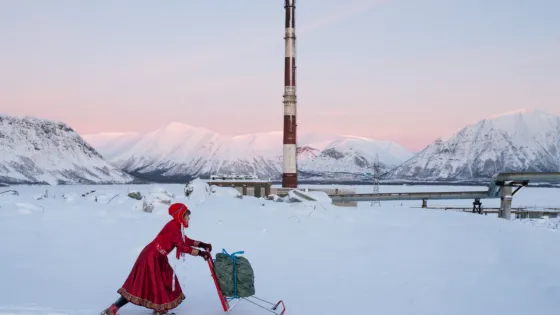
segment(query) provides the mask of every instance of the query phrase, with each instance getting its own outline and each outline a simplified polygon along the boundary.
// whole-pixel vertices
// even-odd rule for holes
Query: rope
[[[176,272],[175,273],[176,265],[174,262],[173,268],[172,283],[172,290],[174,293],[175,289],[175,278]]]
[[[244,251],[238,251],[231,254],[230,254],[224,249],[223,248],[222,253],[232,258],[233,262],[233,277],[234,285],[233,283],[234,288],[234,292],[232,297],[228,297],[229,300],[233,299],[240,298],[237,294],[237,276],[236,259],[236,255],[240,254],[244,254]]]
[[[175,282],[176,270],[176,263],[173,264],[172,286],[172,290],[174,293],[175,289],[175,285],[176,281]],[[184,225],[181,224],[181,231],[183,243],[185,240]],[[184,253],[180,253],[183,258],[183,263],[185,260],[185,258]],[[176,250],[178,254],[179,253],[179,249],[177,248]],[[179,256],[176,257],[179,259]]]

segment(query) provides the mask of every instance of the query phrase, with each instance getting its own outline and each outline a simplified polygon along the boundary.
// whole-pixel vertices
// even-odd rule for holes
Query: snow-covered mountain
[[[206,176],[217,173],[254,174],[260,177],[280,178],[282,170],[282,131],[234,136],[225,135],[209,130],[174,122],[146,134],[124,133],[108,133],[83,135],[84,139],[99,151],[105,159],[124,171],[147,178],[181,179],[192,176]],[[412,155],[408,150],[393,142],[350,136],[311,133],[298,136],[298,169],[302,172],[301,178],[326,178],[337,176],[363,177],[366,173],[371,172],[377,153],[382,169],[387,170],[409,159]]]
[[[521,171],[541,171],[556,172],[560,171],[560,118],[539,110],[521,110],[482,120],[474,124],[465,127],[448,139],[434,142],[409,160],[395,168],[386,174],[385,179],[430,180],[470,180],[487,179],[498,172]]]
[[[111,165],[93,148],[81,138],[81,136],[64,123],[35,118],[0,115],[0,182],[13,184],[22,183],[45,184],[84,183],[88,184],[99,183],[125,183],[133,181],[132,177]]]

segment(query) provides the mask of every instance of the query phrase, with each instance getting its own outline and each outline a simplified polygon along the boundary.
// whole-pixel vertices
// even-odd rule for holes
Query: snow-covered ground
[[[557,314],[560,306],[560,233],[546,224],[531,225],[521,221],[507,221],[491,216],[418,208],[420,202],[384,202],[381,207],[370,207],[370,203],[360,203],[358,208],[337,207],[324,203],[283,203],[248,197],[240,199],[228,188],[218,188],[212,194],[199,184],[190,198],[183,196],[184,185],[116,185],[112,186],[20,186],[0,188],[0,192],[15,189],[19,194],[0,194],[0,314],[58,314],[97,314],[118,297],[116,291],[124,281],[142,248],[151,241],[168,220],[167,202],[184,202],[192,209],[191,226],[186,233],[192,238],[212,243],[216,253],[223,248],[230,252],[244,250],[255,271],[257,296],[272,301],[283,299],[287,308],[286,315],[395,314],[412,315]],[[172,253],[169,257],[176,269],[187,298],[176,310],[178,314],[215,315],[223,313],[206,262],[199,257],[187,257],[185,261],[177,261]],[[514,198],[513,206],[560,207],[560,189],[530,188],[521,190]],[[380,191],[477,190],[485,187],[382,186]],[[242,315],[270,314],[264,310],[242,301],[231,313]],[[151,314],[148,310],[130,304],[121,309],[120,315]],[[430,201],[429,205],[473,205],[469,201]],[[145,204],[126,195],[139,190],[149,202]],[[498,200],[483,201],[486,207],[497,206]],[[154,206],[152,213],[143,211],[151,202]],[[371,191],[371,187],[358,187],[359,192]]]

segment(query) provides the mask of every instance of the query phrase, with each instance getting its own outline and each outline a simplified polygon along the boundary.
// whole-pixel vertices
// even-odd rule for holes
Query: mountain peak
[[[193,126],[185,123],[175,121],[171,121],[173,122],[170,122],[163,127],[163,129],[184,129],[197,128]]]
[[[0,114],[0,122],[7,120],[11,124],[21,124],[26,123],[35,125],[36,124],[56,126],[61,129],[74,132],[74,130],[67,124],[61,121],[53,120],[24,115],[23,116],[15,115],[6,115]]]
[[[225,173],[230,172],[255,174],[259,176],[275,178],[281,176],[283,162],[282,158],[283,150],[282,131],[276,131],[237,135],[225,135],[206,129],[175,122],[172,122],[161,128],[137,137],[124,137],[119,140],[88,135],[88,140],[110,161],[125,171],[136,172],[140,169],[142,174],[159,174],[163,177],[181,179],[185,176],[205,176],[212,173]],[[319,134],[299,134],[298,139],[298,161],[301,171],[314,176],[318,174],[354,173],[361,177],[373,164],[373,159],[378,152],[380,162],[388,167],[396,166],[411,157],[411,153],[396,143],[352,136],[334,136]],[[319,154],[327,149],[340,154],[340,158]]]
[[[205,129],[184,123],[173,121],[174,122],[170,122],[157,130],[163,130],[172,132],[175,131],[182,132],[180,131],[191,130],[195,130],[199,129],[201,130],[205,130]]]
[[[548,113],[537,109],[528,110],[524,109],[498,115],[494,115],[492,119],[486,118],[465,127],[443,141],[437,141],[427,147],[411,159],[390,172],[389,177],[395,179],[416,179],[420,178],[434,180],[467,180],[488,178],[499,172],[520,171],[545,171],[556,172],[560,170],[560,117]]]
[[[77,133],[65,123],[32,117],[5,116],[1,115],[0,120],[0,167],[0,181],[10,183],[47,183],[51,184],[64,183],[122,183],[132,181],[132,177],[113,167]]]
[[[540,109],[535,108],[531,109],[527,108],[522,108],[511,111],[499,113],[492,115],[489,116],[482,120],[494,120],[509,117],[532,116],[549,116],[551,117],[555,115],[553,115]]]

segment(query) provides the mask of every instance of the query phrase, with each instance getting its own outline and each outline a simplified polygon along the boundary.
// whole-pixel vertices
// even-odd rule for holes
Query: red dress
[[[122,287],[116,291],[130,302],[134,304],[158,311],[163,311],[172,309],[178,306],[185,298],[176,276],[174,277],[174,272],[169,264],[167,254],[176,247],[178,252],[192,254],[193,248],[195,241],[190,239],[185,236],[185,241],[183,241],[181,228],[181,224],[175,220],[170,220],[163,228],[153,241],[146,246],[139,255],[128,277]],[[172,287],[173,276],[175,279],[174,291]]]

